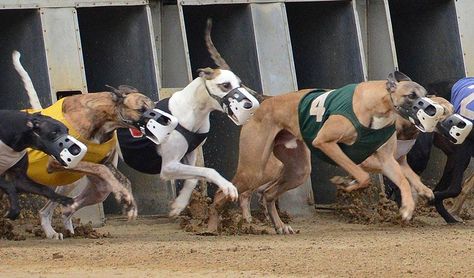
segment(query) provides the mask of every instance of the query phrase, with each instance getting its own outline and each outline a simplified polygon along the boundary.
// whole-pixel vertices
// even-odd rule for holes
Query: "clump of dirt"
[[[422,226],[423,223],[415,219],[407,223],[402,221],[397,204],[393,201],[386,198],[385,192],[374,181],[372,185],[364,189],[352,191],[353,192],[348,193],[343,190],[337,190],[336,202],[333,206],[336,215],[341,218],[350,223],[365,224],[365,225],[378,224],[388,224]],[[421,215],[428,215],[437,214],[433,207],[424,207],[422,203],[417,209],[414,216]],[[343,183],[347,185],[348,179],[339,177],[330,181],[339,185]]]
[[[36,237],[47,238],[41,228],[39,221],[38,213],[45,203],[45,198],[36,195],[28,194],[21,194],[19,197],[21,212],[18,220],[12,221],[5,219],[0,219],[0,238],[11,240],[26,240],[25,234],[30,234]],[[57,232],[62,233],[65,238],[71,237],[76,238],[85,238],[94,239],[111,237],[110,233],[100,233],[92,227],[91,223],[83,224],[80,223],[80,219],[73,219],[73,223],[75,228],[75,233],[73,234],[66,230],[60,222],[60,207],[57,207],[53,219],[59,220],[53,224],[53,227]],[[9,204],[5,194],[2,199],[0,195],[0,215],[4,215],[9,208]]]
[[[19,194],[18,201],[19,199],[20,213],[18,219],[37,219],[39,210],[43,207],[46,202],[46,200],[44,197],[32,194]],[[2,198],[0,195],[0,215],[5,215],[5,214],[9,208],[9,202],[5,193]]]
[[[14,231],[14,226],[12,222],[12,221],[5,219],[0,219],[0,239],[14,240],[17,241],[24,240],[27,238],[23,235],[20,235],[18,232]]]
[[[54,228],[56,232],[63,234],[64,238],[84,238],[91,239],[108,238],[112,238],[110,232],[104,233],[99,232],[93,228],[91,222],[85,224],[81,224],[79,219],[73,218],[74,234],[71,234],[70,231],[65,229],[62,225],[58,225]],[[46,236],[41,228],[42,227],[38,224],[33,227],[25,227],[25,231],[30,233],[37,237],[46,238]]]
[[[344,219],[349,223],[366,224],[374,224],[385,223],[398,224],[401,220],[396,203],[386,198],[383,193],[379,193],[373,190],[374,186],[361,190],[354,191],[350,193],[340,190],[337,191],[336,203],[334,206],[336,215]],[[375,197],[376,201],[372,201]]]
[[[254,234],[256,235],[269,234],[269,230],[271,229],[266,221],[261,221],[263,214],[263,219],[265,219],[263,213],[254,218],[254,223],[246,223],[239,211],[240,210],[234,207],[228,206],[221,212],[221,224],[218,230],[219,234],[231,235]],[[206,232],[207,226],[209,206],[213,203],[211,199],[203,195],[197,191],[193,191],[190,203],[182,214],[181,218],[180,227],[186,231],[196,233],[200,235],[216,235],[213,233]],[[285,220],[289,221],[289,216],[286,216]]]

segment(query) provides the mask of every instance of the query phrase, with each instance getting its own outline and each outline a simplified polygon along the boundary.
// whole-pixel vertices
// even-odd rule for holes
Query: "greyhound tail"
[[[226,70],[230,70],[230,67],[222,57],[214,45],[211,38],[212,20],[213,19],[209,18],[208,17],[205,32],[205,40],[207,48],[208,51],[212,59],[215,63],[215,64],[221,68]]]
[[[25,89],[27,92],[29,99],[31,107],[31,108],[36,109],[42,109],[42,107],[35,89],[29,75],[26,71],[22,65],[20,61],[21,54],[17,51],[15,50],[12,54],[12,58],[14,67],[20,76],[23,82]]]

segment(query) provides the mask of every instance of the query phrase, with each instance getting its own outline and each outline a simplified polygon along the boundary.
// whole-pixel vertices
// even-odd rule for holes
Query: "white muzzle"
[[[59,154],[59,158],[60,158],[59,162],[66,168],[74,168],[83,158],[87,152],[87,146],[72,136],[68,135],[64,141],[58,144],[63,147]],[[54,156],[56,159],[58,157]]]
[[[438,124],[437,128],[439,132],[449,139],[452,143],[457,144],[462,144],[469,135],[472,130],[473,126],[472,122],[470,120],[466,119],[458,114],[453,114]]]
[[[178,119],[174,116],[161,110],[155,108],[145,112],[143,115],[143,117],[148,119],[145,125],[140,125],[140,130],[146,137],[157,145],[162,143],[166,141],[173,130],[177,127],[178,123]]]
[[[222,98],[222,104],[224,111],[233,122],[237,125],[242,125],[246,123],[259,107],[259,103],[257,99],[252,95],[244,88],[239,87],[232,90]]]

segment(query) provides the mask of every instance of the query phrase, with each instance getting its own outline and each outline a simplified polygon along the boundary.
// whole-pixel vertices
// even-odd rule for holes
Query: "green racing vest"
[[[298,109],[300,131],[305,142],[312,152],[316,157],[334,165],[337,164],[319,149],[313,147],[312,143],[323,125],[330,115],[339,115],[343,116],[349,120],[355,128],[357,133],[357,140],[351,145],[337,143],[342,150],[354,163],[358,164],[364,161],[386,142],[395,133],[395,124],[379,129],[374,129],[368,128],[362,125],[357,118],[353,110],[353,96],[357,84],[350,84],[338,89],[331,91],[316,89],[308,93],[301,99]]]

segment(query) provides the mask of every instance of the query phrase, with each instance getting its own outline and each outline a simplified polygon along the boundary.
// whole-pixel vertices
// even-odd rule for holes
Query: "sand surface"
[[[187,276],[223,277],[274,276],[351,277],[383,275],[389,277],[425,276],[448,277],[474,277],[474,220],[469,220],[465,224],[447,225],[438,217],[418,217],[417,221],[423,225],[403,226],[393,224],[375,225],[349,224],[331,212],[318,211],[312,218],[304,220],[293,219],[292,226],[300,231],[299,235],[283,236],[272,233],[267,235],[200,236],[182,230],[178,221],[171,221],[165,218],[146,217],[130,223],[125,222],[121,218],[109,219],[105,227],[96,230],[101,233],[110,233],[111,237],[95,239],[68,238],[62,241],[41,239],[31,234],[23,241],[0,240],[0,277],[107,277],[111,276],[126,277],[154,277]]]

